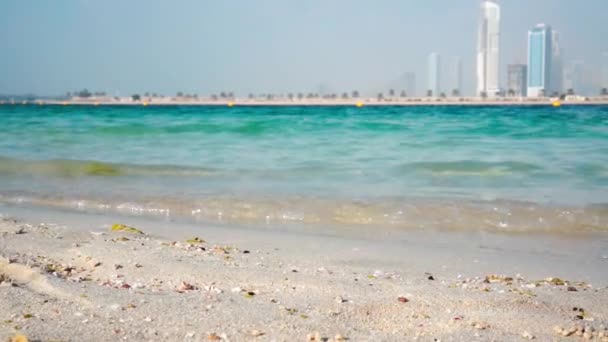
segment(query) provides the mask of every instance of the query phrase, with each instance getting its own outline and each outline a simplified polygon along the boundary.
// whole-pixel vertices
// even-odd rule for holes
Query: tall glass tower
[[[550,26],[540,24],[528,32],[528,97],[550,96],[551,86],[551,75],[553,74],[552,61],[553,52],[552,45],[553,37]]]
[[[551,69],[551,85],[550,83],[551,94],[555,93],[560,94],[563,92],[563,71],[562,56],[562,52],[560,44],[560,37],[558,32],[552,29],[551,36],[552,52]]]
[[[477,95],[482,95],[493,96],[500,93],[499,80],[499,63],[500,41],[500,7],[495,0],[482,0],[481,5],[480,18],[478,34],[477,61]]]
[[[441,66],[440,55],[436,53],[432,53],[429,55],[428,66],[428,90],[432,92],[432,96],[438,97],[441,91],[440,84],[440,74]]]

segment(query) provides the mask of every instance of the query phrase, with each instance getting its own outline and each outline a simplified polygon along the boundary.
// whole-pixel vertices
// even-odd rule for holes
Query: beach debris
[[[246,291],[244,296],[247,298],[251,298],[255,296],[257,294],[253,291]]]
[[[181,283],[176,290],[176,291],[180,293],[184,293],[186,291],[190,291],[197,290],[197,288],[193,285],[189,283],[182,281]]]
[[[334,341],[339,342],[345,341],[349,339],[340,334],[336,334],[334,337]]]
[[[307,341],[311,342],[315,341],[314,342],[322,341],[323,340],[321,336],[318,332],[313,332],[315,333],[311,333],[307,334],[306,339]]]
[[[527,289],[524,289],[514,288],[509,290],[509,292],[515,293],[518,294],[525,296],[531,297],[535,297],[536,295],[531,290]]]
[[[522,338],[532,340],[536,338],[536,337],[529,332],[528,331],[524,331],[522,334]]]
[[[399,302],[404,303],[410,302],[409,301],[409,299],[403,296],[400,296],[397,298]]]
[[[572,286],[568,286],[567,289],[567,291],[572,292],[576,292],[578,291],[576,287]]]
[[[430,317],[429,315],[423,312],[414,312],[410,317],[414,319],[429,319]]]
[[[26,233],[25,229],[22,225],[22,227],[19,227],[15,232],[15,234],[19,235],[24,234]]]
[[[586,312],[583,308],[575,307],[574,306],[573,310],[575,313],[575,317],[573,318],[577,319],[582,320],[586,318],[587,316]]]
[[[434,281],[435,279],[433,275],[431,273],[425,272],[425,276],[427,277],[427,280]]]
[[[288,315],[295,315],[298,311],[297,309],[293,308],[282,307],[282,309],[286,311]]]
[[[251,336],[256,337],[262,336],[266,334],[265,333],[261,331],[257,330],[251,330],[249,333]]]
[[[27,342],[29,341],[27,337],[26,336],[21,334],[18,334],[14,336],[10,339],[10,342]]]
[[[243,254],[250,254],[250,251],[248,250],[243,250]]]
[[[152,318],[148,317],[145,317],[144,320],[146,322],[152,322]]]
[[[485,330],[489,328],[490,326],[488,323],[484,322],[472,322],[471,325],[472,326],[476,329],[479,330]]]
[[[212,333],[207,335],[207,339],[211,341],[218,341],[222,339],[220,336],[215,333]]]
[[[577,330],[575,327],[572,327],[568,329],[562,329],[561,334],[562,336],[567,337],[571,336],[575,334]]]
[[[116,232],[125,232],[137,234],[144,234],[143,231],[140,230],[134,227],[132,227],[122,224],[113,224],[111,228],[111,231]]]
[[[11,282],[10,278],[6,275],[2,273],[0,273],[0,284],[2,284],[4,282],[11,283]]]
[[[23,318],[26,319],[32,318],[34,317],[33,314],[29,313],[27,313],[23,315]]]
[[[349,301],[345,299],[341,296],[337,296],[335,299],[335,302],[340,304],[348,302]]]
[[[114,238],[109,241],[116,242],[125,242],[130,241],[130,239],[126,237],[116,237],[118,238]]]
[[[487,275],[484,280],[484,283],[504,283],[507,285],[511,285],[514,281],[513,277],[506,276],[500,275],[496,275],[492,274],[494,275]]]
[[[186,240],[186,242],[193,245],[198,244],[206,243],[206,241],[197,237],[196,237]]]
[[[551,278],[546,278],[545,281],[550,284],[558,286],[563,286],[566,284],[563,279],[558,278],[554,278],[550,277]]]

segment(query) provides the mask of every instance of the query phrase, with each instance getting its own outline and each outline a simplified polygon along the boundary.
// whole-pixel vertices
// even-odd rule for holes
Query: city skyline
[[[426,93],[427,56],[432,50],[445,57],[445,65],[451,56],[460,56],[462,63],[463,95],[475,95],[476,46],[479,22],[479,0],[454,3],[431,0],[422,5],[411,2],[388,1],[382,6],[341,1],[329,3],[314,0],[306,4],[265,0],[254,4],[242,2],[220,3],[184,1],[177,7],[158,1],[127,3],[111,0],[104,2],[67,0],[55,3],[39,2],[34,6],[25,2],[8,0],[0,4],[0,37],[6,54],[0,64],[0,94],[24,93],[57,94],[84,88],[104,90],[110,94],[123,96],[146,91],[167,94],[183,91],[188,93],[209,94],[224,90],[243,95],[251,93],[322,92],[339,92],[355,90],[371,95],[395,87],[404,73],[415,73],[417,94]],[[592,79],[580,88],[595,93],[605,80],[602,53],[608,50],[608,42],[600,38],[608,34],[601,15],[608,7],[604,1],[590,0],[583,6],[573,7],[565,0],[541,0],[534,2],[515,0],[501,3],[500,87],[506,87],[507,65],[526,62],[526,31],[536,23],[545,22],[559,30],[565,75],[573,61],[582,61]],[[375,19],[379,24],[369,26],[358,23]],[[135,12],[142,14],[135,19],[129,14]],[[40,22],[37,28],[27,23]],[[441,89],[449,94],[452,89]]]

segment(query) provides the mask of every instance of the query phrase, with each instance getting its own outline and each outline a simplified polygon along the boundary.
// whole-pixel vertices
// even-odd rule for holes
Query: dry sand
[[[22,333],[32,341],[211,341],[305,341],[309,340],[392,341],[417,340],[426,341],[506,341],[523,339],[577,341],[585,337],[608,342],[604,328],[608,323],[607,258],[605,241],[594,244],[598,239],[583,239],[567,251],[552,253],[558,242],[542,237],[536,239],[547,243],[533,248],[519,243],[524,238],[483,236],[474,238],[448,233],[436,241],[427,234],[405,234],[400,237],[378,234],[373,238],[364,238],[356,233],[316,232],[183,225],[171,222],[150,222],[137,218],[76,214],[57,215],[45,223],[35,215],[23,221],[10,218],[5,211],[0,223],[0,341]],[[145,234],[111,231],[111,226],[120,221],[142,230]],[[197,235],[205,242],[185,242]],[[556,326],[573,331],[556,332]]]

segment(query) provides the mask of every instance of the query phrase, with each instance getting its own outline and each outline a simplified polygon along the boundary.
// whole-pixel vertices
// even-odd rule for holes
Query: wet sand
[[[605,234],[563,235],[509,235],[478,233],[349,231],[216,226],[126,217],[0,207],[0,340],[22,334],[33,340],[81,341],[152,340],[174,341],[245,340],[273,341],[316,340],[388,341],[419,340],[423,341],[516,340],[526,339],[575,341],[585,337],[601,341],[608,319],[608,246]],[[144,233],[112,231],[112,226],[119,223],[139,229]]]

